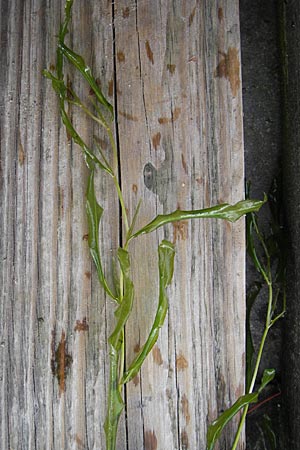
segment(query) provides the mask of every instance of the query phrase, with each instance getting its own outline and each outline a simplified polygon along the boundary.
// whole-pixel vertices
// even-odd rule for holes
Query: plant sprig
[[[114,135],[114,127],[113,122],[114,114],[113,107],[105,97],[90,69],[82,56],[78,54],[65,43],[71,16],[73,0],[66,0],[65,9],[65,18],[60,28],[58,39],[56,69],[54,73],[45,70],[44,75],[51,80],[53,88],[59,99],[60,116],[68,134],[81,149],[89,171],[88,185],[86,195],[86,207],[88,226],[88,243],[91,255],[97,271],[99,282],[106,294],[112,298],[116,303],[115,317],[116,321],[115,326],[108,340],[109,346],[109,362],[110,368],[107,411],[104,429],[106,436],[106,450],[115,450],[119,418],[124,408],[123,385],[133,379],[140,369],[145,359],[153,347],[159,335],[159,330],[163,326],[168,308],[167,288],[171,283],[173,278],[175,249],[171,242],[164,240],[158,245],[158,263],[159,283],[158,302],[156,314],[149,335],[137,356],[125,370],[125,349],[124,344],[126,323],[130,315],[134,299],[134,287],[130,273],[130,260],[129,243],[143,234],[153,232],[160,227],[179,220],[206,218],[222,219],[234,222],[247,213],[259,210],[266,200],[242,200],[234,205],[224,204],[200,210],[188,211],[177,210],[172,213],[158,216],[135,232],[135,225],[140,207],[139,203],[131,221],[128,215],[123,196],[122,190],[118,180],[118,150]],[[110,287],[102,266],[100,246],[99,225],[104,212],[96,197],[94,179],[95,175],[98,170],[112,177],[121,208],[122,216],[126,234],[125,242],[118,250],[119,278],[114,287]],[[110,165],[108,159],[94,138],[95,150],[87,145],[74,125],[65,105],[72,105],[78,107],[91,119],[101,126],[108,136],[114,164]],[[65,60],[73,66],[83,77],[95,95],[91,108],[83,103],[73,88],[66,82],[64,72],[64,64]]]
[[[239,398],[234,405],[221,414],[209,427],[207,438],[207,450],[213,450],[215,443],[229,420],[242,410],[242,414],[231,450],[236,450],[243,429],[250,404],[258,402],[258,396],[275,376],[275,369],[265,369],[260,386],[257,391],[253,392],[255,386],[268,334],[272,326],[285,315],[286,307],[285,276],[285,252],[283,248],[283,231],[280,223],[278,207],[280,203],[278,197],[278,190],[274,188],[270,194],[271,227],[270,234],[267,238],[260,230],[257,214],[253,212],[247,213],[246,229],[247,251],[252,262],[260,277],[251,288],[247,297],[246,328],[246,394]],[[267,299],[267,308],[264,329],[261,338],[256,358],[254,360],[255,352],[250,327],[250,317],[252,308],[263,286],[267,287],[268,294]],[[250,184],[248,182],[245,195],[250,196]]]

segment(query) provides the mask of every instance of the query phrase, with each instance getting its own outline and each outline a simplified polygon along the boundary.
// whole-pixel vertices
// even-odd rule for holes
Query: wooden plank
[[[1,35],[3,40],[1,90],[3,98],[1,113],[1,240],[1,349],[1,416],[0,447],[16,449],[104,449],[103,425],[105,416],[107,367],[107,339],[113,320],[113,306],[100,289],[89,257],[86,239],[87,229],[84,206],[87,172],[78,148],[69,143],[58,118],[57,100],[40,71],[55,62],[55,47],[63,6],[59,0],[13,0],[9,3],[2,0]],[[129,213],[133,213],[139,198],[143,200],[139,221],[142,225],[158,213],[177,209],[201,208],[222,201],[237,201],[243,196],[243,160],[238,10],[238,0],[216,0],[203,2],[127,0],[88,2],[77,0],[74,5],[73,18],[69,40],[74,49],[83,54],[101,80],[104,91],[116,101],[121,161],[121,177]],[[175,281],[170,290],[170,311],[158,342],[140,374],[126,389],[127,419],[121,423],[118,448],[153,450],[167,448],[178,449],[205,448],[206,424],[243,392],[244,355],[244,237],[243,222],[233,225],[208,221],[175,224],[152,236],[142,237],[131,247],[136,296],[134,310],[126,331],[127,364],[145,339],[154,314],[157,297],[157,245],[163,236],[174,241],[177,249]],[[97,181],[99,200],[106,212],[101,231],[106,273],[111,272],[111,258],[119,244],[119,221],[117,204],[110,181],[101,176]],[[98,130],[77,111],[76,120],[88,142]],[[230,448],[234,429],[231,424],[222,438],[220,448]],[[83,82],[75,75],[74,83],[84,97],[88,95]],[[117,89],[113,98],[114,74],[114,45]]]

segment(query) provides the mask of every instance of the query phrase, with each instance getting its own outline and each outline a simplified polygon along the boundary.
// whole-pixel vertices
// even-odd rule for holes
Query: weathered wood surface
[[[1,0],[1,278],[1,383],[0,448],[4,450],[81,449],[104,449],[105,383],[108,373],[106,340],[113,320],[113,306],[100,290],[89,255],[86,240],[87,228],[84,207],[87,172],[79,149],[68,141],[58,116],[57,101],[49,83],[42,78],[41,69],[55,63],[55,44],[64,4],[58,0]],[[235,202],[243,197],[243,163],[238,0],[212,0],[187,2],[180,0],[100,1],[76,0],[69,39],[74,49],[83,55],[101,81],[103,89],[116,105],[120,148],[122,185],[130,215],[142,197],[140,225],[159,213],[177,209],[199,208],[225,201]],[[172,449],[205,449],[206,425],[243,393],[244,361],[244,234],[243,220],[234,225],[213,221],[176,224],[153,236],[142,237],[132,248],[132,262],[136,294],[134,310],[126,331],[126,345],[128,362],[142,344],[150,327],[157,299],[157,242],[164,236],[174,241],[177,249],[175,279],[170,291],[170,310],[158,342],[139,375],[126,389],[126,423],[123,415],[117,449],[139,450]],[[109,180],[102,176],[98,181],[99,198],[106,211],[101,230],[106,272],[111,269],[111,258],[119,244],[119,220],[117,203]],[[77,120],[87,140],[97,131],[81,114]],[[222,450],[231,448],[234,427],[230,425],[219,444]],[[76,76],[74,81],[86,96],[85,84]]]

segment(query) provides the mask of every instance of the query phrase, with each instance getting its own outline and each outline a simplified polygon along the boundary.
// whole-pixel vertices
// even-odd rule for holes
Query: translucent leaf
[[[263,201],[253,200],[244,200],[232,205],[226,203],[205,209],[186,211],[177,210],[169,214],[163,215],[159,215],[145,226],[132,235],[132,238],[142,234],[149,233],[168,223],[175,222],[182,220],[205,218],[211,218],[224,219],[233,222],[237,220],[242,216],[250,212],[259,210],[266,200],[265,198]]]
[[[274,379],[275,375],[275,369],[265,369],[263,373],[262,379],[261,381],[261,385],[259,388],[258,393],[260,394],[263,389]]]
[[[88,183],[88,187],[86,195],[86,207],[88,223],[88,243],[90,250],[91,255],[95,264],[99,280],[99,281],[109,296],[116,300],[116,298],[109,287],[104,275],[100,256],[99,245],[99,225],[101,217],[103,213],[103,209],[98,203],[95,195],[94,184],[94,171],[92,170],[89,177]]]
[[[258,398],[258,392],[244,395],[237,400],[230,408],[225,411],[208,427],[207,438],[207,445],[206,450],[213,450],[215,444],[224,428],[231,419],[242,409],[251,403],[257,402]]]
[[[174,260],[175,252],[174,245],[170,242],[166,240],[163,240],[158,249],[159,259],[159,299],[155,319],[148,337],[146,343],[145,343],[137,356],[126,371],[121,381],[122,383],[126,383],[133,379],[139,371],[144,361],[158,339],[159,331],[163,324],[165,319],[168,307],[168,301],[166,293],[166,288],[171,282],[173,276],[174,266]]]
[[[121,302],[116,311],[115,314],[118,320],[115,328],[113,332],[109,338],[109,343],[115,350],[119,351],[121,346],[121,334],[127,321],[131,311],[133,302],[134,294],[134,286],[129,274],[130,268],[129,253],[125,250],[119,247],[118,252],[118,258],[121,270],[123,274],[124,286],[124,293]]]
[[[91,70],[86,64],[83,58],[65,45],[61,40],[59,43],[59,48],[64,56],[75,66],[87,81],[89,85],[95,94],[99,102],[113,115],[113,108],[111,104],[107,101],[97,83],[91,72]]]

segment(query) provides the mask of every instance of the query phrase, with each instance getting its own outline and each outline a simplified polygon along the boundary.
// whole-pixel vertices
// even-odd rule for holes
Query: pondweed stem
[[[140,369],[144,361],[157,341],[160,329],[164,323],[168,308],[167,287],[171,284],[174,271],[174,262],[175,250],[174,246],[170,241],[164,240],[158,245],[158,270],[159,278],[157,310],[148,336],[140,351],[126,368],[125,373],[125,327],[131,312],[134,298],[134,286],[131,279],[130,268],[129,242],[143,234],[152,232],[167,224],[183,220],[206,218],[222,219],[234,222],[249,212],[258,211],[266,200],[242,200],[233,205],[226,203],[199,210],[187,211],[176,210],[168,214],[156,216],[152,221],[135,232],[135,226],[141,202],[137,206],[131,222],[129,222],[121,185],[118,179],[119,171],[119,153],[112,128],[106,119],[107,114],[112,120],[114,116],[113,107],[104,96],[94,76],[82,57],[66,46],[64,41],[68,31],[73,0],[66,0],[65,11],[65,19],[60,28],[57,50],[56,73],[45,70],[44,75],[51,80],[53,89],[58,94],[61,119],[69,135],[82,150],[89,170],[89,178],[86,196],[86,206],[88,225],[88,244],[97,272],[99,281],[107,295],[116,301],[117,305],[115,312],[115,326],[108,340],[109,348],[109,380],[107,410],[104,428],[106,437],[106,450],[115,450],[118,425],[120,415],[125,406],[122,395],[123,385],[133,379]],[[99,226],[104,210],[98,202],[95,191],[94,176],[97,170],[101,170],[112,177],[120,207],[122,223],[125,233],[125,239],[121,241],[118,251],[119,274],[115,283],[115,294],[110,287],[102,266],[101,254],[99,240]],[[112,164],[109,164],[109,158],[98,145],[99,159],[92,148],[88,146],[75,128],[69,113],[65,108],[66,103],[72,104],[82,109],[87,116],[101,126],[107,134],[110,145]],[[92,112],[73,91],[72,85],[67,78],[66,84],[63,70],[65,58],[81,75],[85,79],[94,96],[90,99],[93,106]]]
[[[263,353],[264,348],[268,333],[272,325],[271,316],[272,307],[273,301],[273,289],[271,280],[268,280],[268,303],[266,319],[265,325],[259,348],[255,365],[253,373],[251,380],[250,386],[247,393],[252,393],[254,388],[255,384]],[[232,450],[236,450],[238,444],[240,440],[241,434],[244,428],[246,418],[250,404],[247,404],[243,411],[235,437],[232,447]]]

